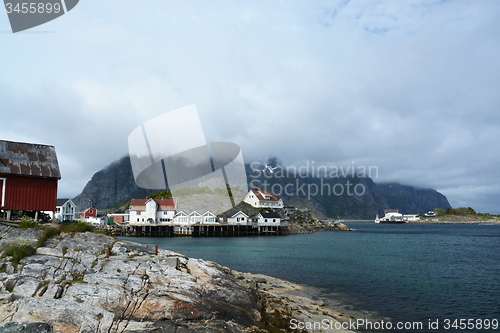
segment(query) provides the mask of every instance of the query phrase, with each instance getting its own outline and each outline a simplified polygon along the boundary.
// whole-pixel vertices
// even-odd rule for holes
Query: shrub
[[[3,251],[3,256],[11,256],[12,258],[12,262],[14,267],[17,267],[18,264],[21,259],[28,256],[33,255],[36,251],[37,250],[30,245],[31,244],[25,243],[13,243],[9,244],[5,244],[3,247],[2,245],[1,251]]]
[[[75,232],[84,232],[88,231],[93,232],[94,228],[86,223],[84,222],[71,222],[69,223],[64,223],[60,224],[59,228],[60,232],[74,233]]]
[[[39,237],[37,246],[40,247],[41,247],[44,245],[45,241],[52,237],[60,234],[60,230],[56,228],[50,227],[44,229],[44,233]]]
[[[40,228],[38,225],[31,217],[24,215],[21,219],[19,226],[19,228],[23,229],[34,228]]]

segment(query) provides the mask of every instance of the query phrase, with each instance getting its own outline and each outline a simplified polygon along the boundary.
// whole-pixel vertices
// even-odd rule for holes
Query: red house
[[[0,140],[0,209],[7,213],[7,219],[10,219],[11,210],[40,211],[56,211],[57,189],[58,180],[61,178],[55,147],[46,145],[6,141]]]
[[[89,207],[91,208],[87,208],[84,212],[81,213],[80,217],[81,219],[85,219],[91,217],[97,217],[97,210],[95,208]]]

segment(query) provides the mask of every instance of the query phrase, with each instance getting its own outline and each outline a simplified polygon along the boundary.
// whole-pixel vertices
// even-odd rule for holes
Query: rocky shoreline
[[[315,220],[317,221],[299,222],[291,222],[280,231],[278,235],[282,235],[303,234],[312,233],[322,231],[353,231],[354,229],[350,228],[346,225],[340,221],[328,220]],[[126,232],[125,226],[119,225],[101,225],[97,224],[92,226],[94,229],[105,233],[111,236],[135,236],[131,234]]]
[[[37,248],[35,254],[21,259],[17,265],[8,256],[0,258],[0,332],[7,332],[180,332],[290,332],[290,321],[312,322],[325,321],[332,323],[349,321],[355,319],[325,306],[323,302],[306,293],[303,286],[267,276],[238,272],[212,262],[191,258],[175,252],[160,249],[156,255],[154,248],[128,241],[119,241],[112,237],[98,233],[87,232],[71,234],[63,234],[50,238]],[[0,225],[0,245],[12,243],[36,245],[43,231],[32,229],[23,230],[8,226]],[[349,332],[342,329],[333,329],[328,332]],[[110,256],[106,259],[106,250],[110,250]]]
[[[287,227],[287,234],[301,234],[312,233],[322,231],[350,231],[354,230],[343,223],[337,221],[329,220],[323,221],[319,220],[315,221],[306,223],[300,222],[294,222],[290,223]]]

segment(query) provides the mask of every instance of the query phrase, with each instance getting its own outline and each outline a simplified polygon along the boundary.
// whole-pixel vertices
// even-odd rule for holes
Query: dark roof
[[[69,198],[67,199],[57,199],[56,202],[56,206],[61,206],[65,204],[66,202],[70,200]]]
[[[259,213],[265,218],[281,218],[281,216],[277,213]]]
[[[247,217],[249,216],[245,213],[243,211],[234,209],[234,210],[229,213],[228,216],[232,218],[233,217],[238,214],[241,213],[247,216]]]
[[[61,177],[57,158],[55,148],[52,146],[37,144],[26,143],[6,141],[0,140],[0,174],[5,174],[29,176],[60,179]]]

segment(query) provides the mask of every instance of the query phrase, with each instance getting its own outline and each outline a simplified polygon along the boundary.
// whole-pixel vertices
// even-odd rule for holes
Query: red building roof
[[[61,176],[54,146],[0,140],[0,205],[2,209],[11,210],[55,211],[56,207],[57,191],[57,183]]]
[[[145,210],[146,204],[146,202],[150,200],[154,200],[158,205],[158,210],[161,211],[172,211],[176,209],[177,200],[175,199],[132,199],[131,202],[131,209],[134,210]]]
[[[83,218],[93,217],[97,217],[97,210],[95,208],[91,207],[89,207],[81,213],[80,217]]]
[[[251,190],[253,194],[257,197],[259,201],[275,202],[279,202],[280,199],[276,198],[271,192],[267,191]]]

